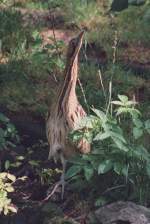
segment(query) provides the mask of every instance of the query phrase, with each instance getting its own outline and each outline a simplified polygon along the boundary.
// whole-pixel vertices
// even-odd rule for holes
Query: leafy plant
[[[19,137],[17,131],[15,127],[10,121],[4,114],[0,113],[0,150],[7,149],[9,146],[14,147],[17,142],[19,141]]]
[[[12,204],[11,200],[8,196],[8,193],[10,193],[14,191],[14,187],[11,185],[16,181],[16,177],[13,175],[8,173],[2,172],[4,173],[0,173],[0,215],[3,211],[4,215],[6,215],[10,212],[16,213],[17,212],[17,208]]]
[[[150,120],[145,121],[141,120],[141,114],[139,110],[135,108],[136,102],[129,100],[127,96],[122,95],[118,95],[118,101],[111,101],[112,107],[117,107],[114,109],[111,108],[111,113],[106,112],[93,108],[92,109],[93,114],[86,117],[82,121],[77,127],[75,131],[70,135],[72,141],[77,142],[81,138],[86,138],[92,145],[92,152],[88,155],[83,155],[77,156],[76,160],[70,161],[74,163],[67,172],[67,178],[73,178],[75,175],[83,173],[85,177],[88,181],[97,173],[99,175],[105,174],[109,172],[114,172],[121,180],[124,176],[124,184],[132,185],[133,191],[140,202],[143,203],[147,200],[147,188],[149,185],[150,171],[149,173],[150,165],[150,155],[143,142],[142,141],[142,135],[150,133]]]

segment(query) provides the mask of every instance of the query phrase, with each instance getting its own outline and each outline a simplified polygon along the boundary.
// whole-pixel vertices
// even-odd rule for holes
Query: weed
[[[73,142],[77,142],[80,138],[85,138],[92,143],[93,148],[91,154],[77,157],[74,161],[72,159],[73,165],[69,169],[66,174],[67,178],[71,178],[78,174],[82,172],[88,182],[96,172],[100,175],[108,173],[112,171],[120,177],[120,181],[124,176],[124,180],[122,184],[128,185],[132,185],[134,197],[138,199],[140,203],[147,203],[148,199],[148,195],[147,188],[149,185],[149,173],[150,155],[148,151],[145,147],[144,143],[141,139],[144,133],[150,134],[150,120],[144,121],[140,119],[141,113],[133,106],[137,103],[134,101],[128,100],[128,96],[118,95],[119,100],[115,101],[111,101],[111,105],[116,105],[117,108],[108,107],[106,112],[92,108],[94,114],[90,115],[82,120],[74,132],[70,135]],[[130,125],[126,125],[127,122],[131,124]]]

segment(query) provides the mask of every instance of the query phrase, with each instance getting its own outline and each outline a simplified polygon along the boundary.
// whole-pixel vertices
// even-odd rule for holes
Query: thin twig
[[[58,56],[60,56],[60,53],[58,49],[57,41],[55,33],[55,28],[54,23],[55,19],[54,21],[54,15],[52,15],[51,10],[49,5],[49,13],[52,26],[52,29],[54,42]]]
[[[106,111],[106,117],[107,115],[108,114],[111,103],[112,93],[112,81],[110,81],[109,84],[109,96],[108,105]]]
[[[107,189],[101,194],[103,195],[113,190],[117,190],[116,189],[125,187],[125,185],[117,185],[119,186],[115,186]]]
[[[106,95],[105,90],[103,83],[102,74],[100,68],[98,71],[98,76],[99,74],[100,81],[102,88],[105,99],[106,99]]]
[[[86,104],[88,112],[89,112],[89,108],[87,100],[85,94],[82,84],[79,78],[78,77],[78,82],[83,96],[85,104]]]

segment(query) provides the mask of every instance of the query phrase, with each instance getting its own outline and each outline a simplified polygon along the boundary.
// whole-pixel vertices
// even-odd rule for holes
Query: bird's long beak
[[[84,34],[84,31],[82,31],[77,37],[76,47],[74,56],[78,55],[81,47],[82,45],[83,38]]]
[[[77,40],[78,38],[78,46],[81,47],[83,39],[84,33],[84,31],[83,31],[78,35]]]
[[[83,39],[84,31],[85,30],[81,31],[81,32],[78,37],[80,38],[78,39]]]

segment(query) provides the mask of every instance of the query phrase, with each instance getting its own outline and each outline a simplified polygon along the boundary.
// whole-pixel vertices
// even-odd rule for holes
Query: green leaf
[[[98,141],[101,140],[101,141],[109,137],[110,137],[110,133],[106,132],[104,133],[98,133],[94,139],[94,141]]]
[[[136,118],[137,119],[133,119],[133,121],[136,127],[138,128],[142,128],[143,127],[143,123],[140,119]]]
[[[145,121],[145,128],[150,135],[150,119],[149,119]]]
[[[19,161],[16,162],[12,164],[11,163],[11,167],[18,167],[22,165],[22,162],[17,162]]]
[[[103,174],[111,170],[113,166],[113,164],[111,160],[106,160],[104,161],[99,165],[98,170],[98,174]]]
[[[0,121],[4,122],[5,123],[9,122],[9,120],[6,116],[1,113],[0,114]]]
[[[143,158],[144,160],[148,162],[150,157],[150,155],[147,149],[141,145],[137,147],[133,150],[133,154],[136,158],[140,159]]]
[[[122,163],[117,162],[115,163],[114,164],[114,170],[119,176],[121,174],[122,168]]]
[[[126,141],[124,137],[122,136],[124,135],[118,134],[120,133],[110,131],[110,133],[111,137],[115,137],[117,140],[117,138],[124,143],[126,143]]]
[[[125,146],[123,142],[118,139],[119,138],[112,137],[112,138],[114,142],[117,146],[117,147],[123,151],[128,152],[129,150],[129,148]]]
[[[17,156],[16,159],[21,161],[25,159],[25,157],[23,156]]]
[[[116,111],[118,112],[116,114],[117,116],[121,114],[128,113],[128,109],[124,107],[119,107]]]
[[[87,181],[89,181],[93,175],[94,171],[92,166],[84,166],[84,174],[86,178]]]
[[[82,168],[81,166],[80,166],[75,165],[71,166],[68,170],[65,175],[66,178],[70,178],[74,176],[80,172]]]
[[[120,101],[111,101],[112,104],[117,105],[124,106],[124,103]]]
[[[129,169],[127,165],[125,165],[122,170],[122,173],[127,179],[128,175]]]
[[[93,117],[89,116],[85,116],[87,117],[82,118],[78,124],[76,126],[75,130],[77,130],[85,128],[89,128],[89,129],[93,128],[93,123],[92,125],[93,119]]]
[[[121,102],[126,103],[128,101],[128,97],[124,95],[118,95],[118,99],[119,98]]]
[[[5,161],[5,165],[4,165],[6,170],[8,170],[10,166],[10,162],[11,161],[7,160]]]
[[[106,114],[102,111],[97,109],[93,109],[92,107],[92,111],[100,118],[102,122],[106,122],[107,121],[107,117]]]
[[[133,134],[135,139],[136,139],[140,138],[143,134],[143,129],[142,129],[135,127],[133,129]]]
[[[30,165],[35,166],[39,166],[39,161],[31,160],[29,162]]]

